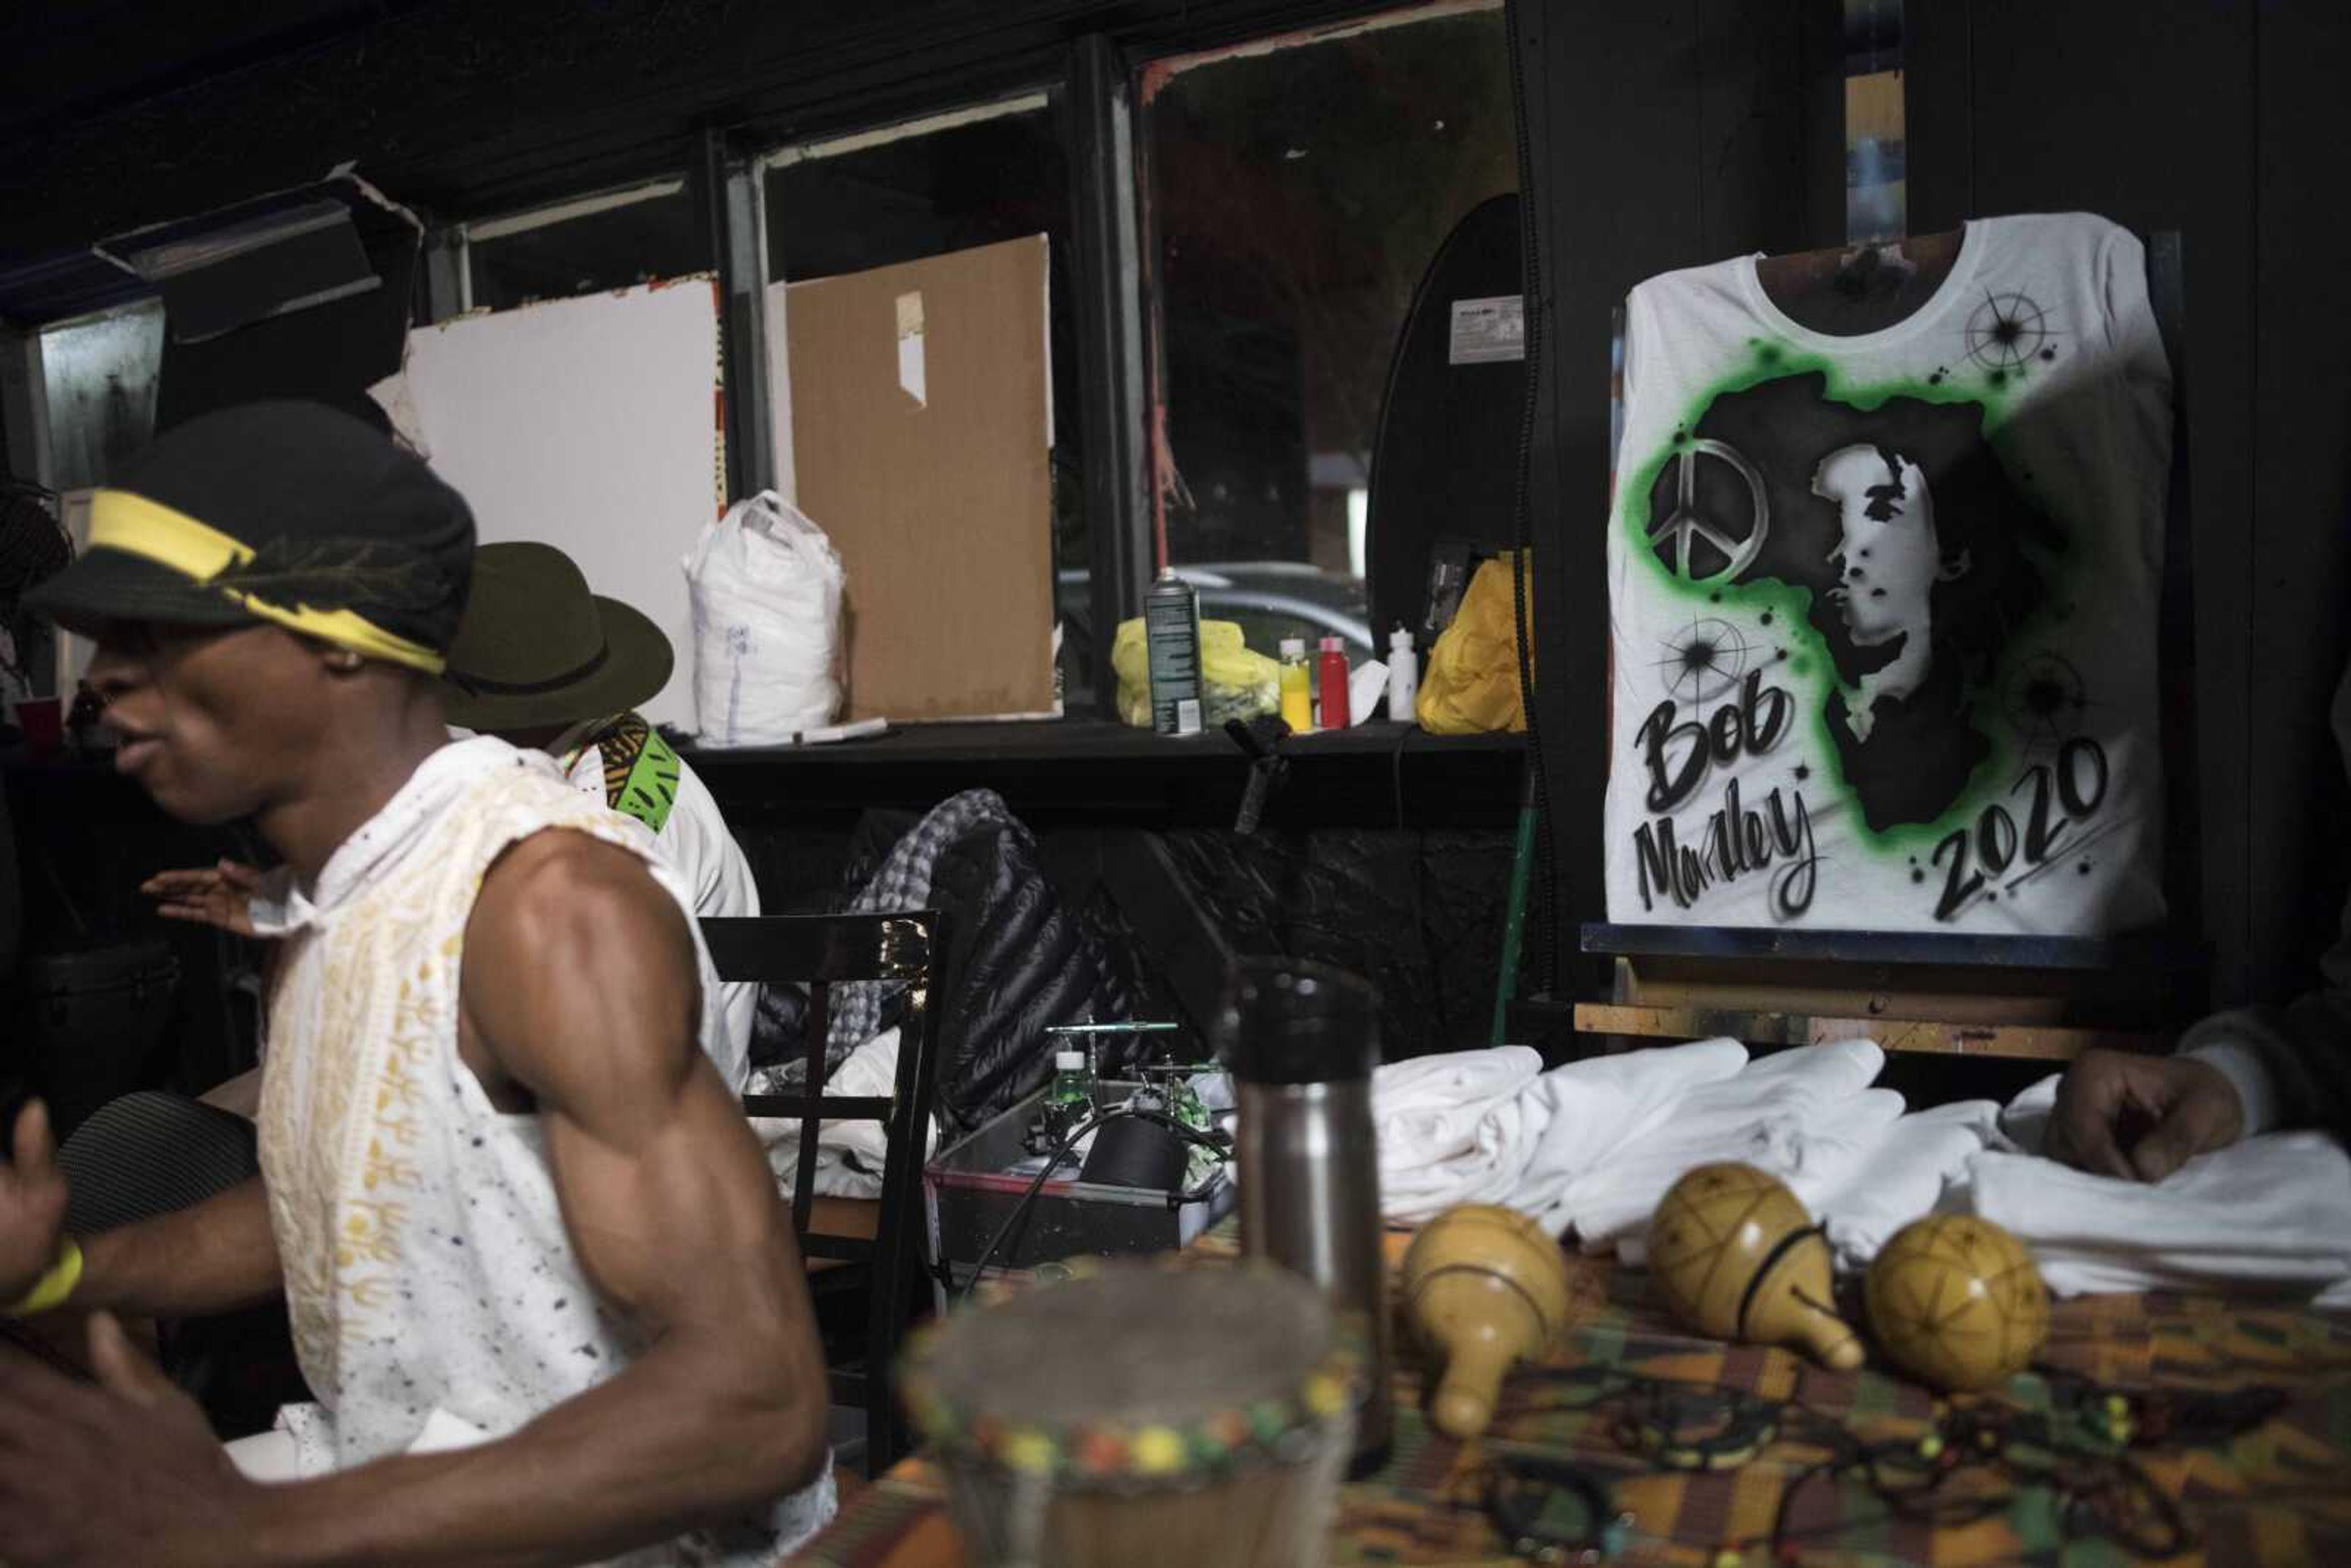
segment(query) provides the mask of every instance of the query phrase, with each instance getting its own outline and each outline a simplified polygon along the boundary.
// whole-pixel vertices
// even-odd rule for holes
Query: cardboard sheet
[[[797,504],[829,533],[845,565],[846,719],[926,720],[1049,714],[1054,710],[1050,397],[1046,318],[1047,239],[1041,235],[865,272],[788,285],[780,314],[770,304],[770,339],[785,341],[790,388],[776,401],[789,411],[789,467]]]
[[[723,463],[716,391],[721,375],[716,283],[701,277],[542,303],[419,329],[410,335],[404,388],[430,462],[471,504],[482,542],[534,539],[556,545],[576,559],[595,592],[630,603],[653,619],[670,639],[676,661],[670,683],[640,710],[651,720],[691,727],[693,650],[686,585],[680,563],[704,526],[723,507]]]

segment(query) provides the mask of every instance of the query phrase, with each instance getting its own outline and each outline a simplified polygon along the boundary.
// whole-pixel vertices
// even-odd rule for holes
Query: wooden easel
[[[1604,1050],[1726,1035],[1756,1045],[1792,1045],[1869,1037],[1889,1051],[2062,1062],[2092,1047],[2160,1051],[2203,1004],[2209,959],[2201,931],[2192,693],[2192,619],[2189,579],[2183,258],[2180,235],[2168,231],[2147,237],[2149,297],[2172,368],[2175,429],[2159,613],[2167,920],[2162,930],[2110,939],[1592,924],[1582,927],[1582,950],[1614,959],[1607,998],[1575,1005],[1575,1030]],[[1874,332],[1905,319],[1932,297],[1957,262],[1963,235],[1955,230],[1877,247],[1813,252],[1761,260],[1758,277],[1775,306],[1815,331],[1842,336]]]

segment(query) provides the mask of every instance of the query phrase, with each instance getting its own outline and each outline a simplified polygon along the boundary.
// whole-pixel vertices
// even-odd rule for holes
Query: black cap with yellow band
[[[127,621],[195,627],[272,622],[371,658],[440,674],[465,606],[474,546],[474,524],[465,500],[417,457],[359,419],[317,403],[269,401],[203,415],[163,434],[119,480],[93,496],[89,545],[70,567],[27,596],[27,603],[77,632]]]

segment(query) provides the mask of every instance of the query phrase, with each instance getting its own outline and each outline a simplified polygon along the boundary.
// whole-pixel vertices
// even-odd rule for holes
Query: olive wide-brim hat
[[[623,601],[594,594],[577,564],[560,549],[544,543],[519,541],[482,545],[474,555],[471,595],[447,658],[444,702],[451,724],[492,732],[568,726],[627,711],[656,695],[668,682],[675,662],[669,640],[653,621]]]

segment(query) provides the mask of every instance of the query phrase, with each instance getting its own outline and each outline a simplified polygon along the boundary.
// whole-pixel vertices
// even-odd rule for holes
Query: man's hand
[[[26,1295],[57,1260],[68,1197],[68,1182],[54,1164],[54,1142],[45,1107],[37,1101],[26,1103],[16,1120],[12,1165],[0,1167],[0,1305],[15,1302]]]
[[[168,871],[156,873],[142,883],[141,891],[157,901],[157,913],[165,918],[210,925],[235,935],[250,937],[257,936],[250,918],[250,902],[261,884],[262,873],[252,866],[224,857],[214,867]]]
[[[15,1568],[130,1568],[168,1562],[187,1568],[241,1563],[260,1488],[240,1476],[195,1404],[136,1354],[111,1316],[99,1312],[90,1322],[90,1359],[99,1379],[96,1387],[79,1385],[26,1361],[0,1364],[0,1552]]]
[[[2196,1155],[2229,1146],[2242,1135],[2246,1118],[2237,1092],[2224,1073],[2192,1056],[2154,1057],[2092,1049],[2072,1063],[2060,1084],[2046,1145],[2047,1154],[2095,1174],[2148,1182],[2161,1181]]]

